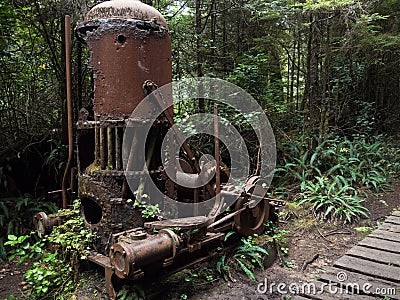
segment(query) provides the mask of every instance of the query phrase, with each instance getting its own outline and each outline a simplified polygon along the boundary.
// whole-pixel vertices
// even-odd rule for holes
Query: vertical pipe
[[[104,127],[100,127],[99,129],[100,133],[100,139],[99,137],[100,143],[100,166],[101,170],[105,170],[106,168],[106,150],[105,152],[106,144],[106,138],[105,129]]]
[[[67,107],[68,129],[68,160],[66,168],[64,174],[62,182],[62,206],[65,210],[69,202],[69,197],[67,189],[67,183],[71,170],[74,151],[73,146],[73,122],[72,107],[71,84],[71,31],[70,16],[66,15],[65,18],[65,41],[66,63],[66,87]]]
[[[94,160],[96,164],[98,164],[100,160],[100,130],[96,123],[95,128],[95,149],[94,154],[95,158]],[[95,117],[96,122],[97,121],[97,117]]]
[[[112,127],[108,127],[107,130],[107,159],[108,157],[107,163],[107,167],[113,169],[114,169],[114,154],[113,156],[114,149],[113,151],[114,146],[113,133],[113,129]]]
[[[121,139],[119,133],[120,130],[119,127],[115,127],[115,160],[116,170],[122,170],[121,157],[121,148],[122,150],[121,143]]]
[[[216,170],[215,176],[216,180],[216,203],[219,203],[220,199],[220,160],[219,133],[218,112],[218,104],[214,104],[214,134],[215,150]]]
[[[78,52],[77,55],[77,96],[78,100],[77,107],[79,110],[82,106],[83,91],[82,67],[82,42],[78,40],[77,47]]]

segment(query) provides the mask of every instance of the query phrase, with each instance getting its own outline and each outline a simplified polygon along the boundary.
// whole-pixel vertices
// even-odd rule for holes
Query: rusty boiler
[[[90,66],[93,70],[94,86],[93,108],[95,121],[77,125],[83,140],[79,145],[83,148],[78,153],[87,151],[84,137],[88,135],[87,131],[94,133],[94,154],[93,161],[81,162],[81,174],[78,193],[82,203],[82,213],[84,218],[90,226],[98,229],[101,237],[100,250],[103,254],[108,254],[111,241],[110,234],[133,228],[142,225],[141,215],[125,200],[134,198],[123,177],[122,154],[122,140],[125,121],[146,95],[143,85],[146,80],[150,80],[159,86],[172,82],[171,41],[166,22],[162,15],[152,7],[135,0],[117,0],[104,2],[92,8],[86,16],[86,20],[77,25],[76,32],[88,45],[90,53]],[[153,173],[156,178],[159,171],[159,162],[152,162]],[[154,128],[152,134],[157,136],[163,133],[162,123],[159,128]]]
[[[143,119],[150,115],[160,99],[149,101],[145,97],[154,90],[172,81],[171,40],[166,21],[156,9],[137,0],[114,0],[98,4],[87,13],[85,20],[77,25],[76,34],[89,48],[90,56],[89,65],[93,72],[94,85],[93,108],[93,120],[79,120],[76,125],[76,165],[78,169],[78,197],[81,201],[81,213],[87,227],[97,233],[98,239],[89,260],[105,268],[107,290],[111,298],[117,297],[113,283],[117,279],[133,280],[157,272],[170,273],[220,254],[220,242],[228,231],[235,229],[244,236],[264,231],[265,222],[272,217],[273,207],[280,204],[263,198],[256,207],[250,207],[249,200],[255,185],[263,180],[255,175],[249,178],[246,189],[239,191],[224,184],[227,171],[223,167],[210,166],[215,172],[204,172],[208,174],[217,174],[211,183],[199,188],[190,189],[177,186],[166,176],[160,157],[162,142],[168,130],[173,127],[172,94],[164,98],[168,107],[152,126],[146,140],[132,140],[132,147],[146,143],[147,171],[157,188],[178,201],[200,202],[220,193],[220,202],[224,197],[237,196],[238,200],[229,210],[217,217],[200,216],[144,222],[141,210],[131,205],[135,200],[135,194],[128,185],[124,170],[122,144],[128,118],[139,104],[144,105]],[[178,176],[197,181],[201,169],[188,144],[183,143],[184,157],[175,158],[183,171]],[[42,235],[51,231],[53,227],[64,221],[40,212],[36,217],[37,231]],[[141,177],[145,171],[138,169],[131,172],[131,176]]]

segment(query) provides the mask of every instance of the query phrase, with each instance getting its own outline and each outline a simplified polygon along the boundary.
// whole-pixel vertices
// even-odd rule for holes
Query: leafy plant
[[[309,181],[305,187],[305,191],[297,196],[300,200],[299,205],[309,201],[312,205],[313,211],[322,219],[329,219],[331,220],[336,218],[345,222],[351,222],[358,219],[361,216],[368,217],[368,210],[361,204],[364,200],[358,197],[355,189],[347,185],[343,184],[339,177],[335,177],[332,182],[326,177],[316,177],[316,182]]]
[[[7,255],[6,250],[3,246],[3,239],[5,239],[9,236],[13,236],[26,235],[29,231],[33,229],[33,218],[35,214],[41,211],[44,211],[48,213],[52,213],[57,211],[57,207],[53,204],[49,202],[39,202],[30,194],[26,193],[18,197],[0,198],[0,228],[2,228],[0,238],[0,260],[5,260]]]
[[[22,264],[25,260],[30,259],[35,259],[43,251],[44,241],[40,241],[33,243],[35,237],[32,231],[31,235],[27,235],[16,237],[18,236],[10,235],[8,236],[8,240],[5,244],[6,246],[10,246],[13,248],[10,252],[9,260],[13,260],[17,255],[19,258],[18,264]]]
[[[287,246],[287,238],[286,236],[289,232],[289,230],[281,229],[278,228],[275,223],[274,223],[270,221],[266,224],[266,227],[265,234],[271,237],[271,238],[275,245],[277,253],[281,263],[287,267],[291,268],[295,268],[297,266],[294,266],[291,262],[281,256],[286,256],[288,253],[289,248]]]
[[[154,205],[148,204],[148,196],[147,194],[143,194],[140,198],[142,199],[138,200],[138,199],[133,203],[133,207],[137,208],[137,209],[141,210],[142,217],[146,220],[151,220],[156,219],[158,215],[160,212],[159,205],[157,204]],[[132,202],[132,199],[127,201]]]
[[[270,221],[266,224],[266,227],[265,234],[271,237],[272,241],[274,242],[276,246],[278,251],[282,252],[285,256],[286,255],[288,251],[288,247],[286,245],[287,241],[287,237],[286,236],[289,232],[289,230],[281,229],[278,228],[275,223],[274,223]]]
[[[0,261],[2,261],[6,260],[6,251],[4,247],[4,243],[2,238],[0,238]]]
[[[248,238],[242,237],[241,240],[241,245],[235,248],[232,253],[229,254],[229,256],[223,255],[217,263],[216,267],[217,271],[225,277],[227,275],[231,280],[232,278],[230,271],[231,265],[229,261],[236,263],[239,267],[250,279],[255,281],[256,279],[254,272],[254,269],[257,267],[264,269],[263,261],[263,257],[269,254],[267,250],[256,244],[256,240],[251,236],[247,237]],[[225,236],[225,242],[229,236]]]
[[[75,201],[73,211],[67,210],[70,214],[72,211],[71,217],[64,224],[54,227],[52,233],[40,240],[34,243],[34,233],[28,236],[19,236],[9,235],[9,241],[4,244],[12,247],[10,251],[10,260],[19,257],[20,263],[26,260],[33,260],[33,267],[25,272],[24,276],[26,280],[31,286],[29,297],[33,299],[61,295],[65,295],[73,291],[75,287],[74,283],[78,280],[78,276],[79,260],[85,260],[89,252],[93,236],[91,232],[85,228],[83,219],[80,215],[79,206],[79,201]]]
[[[59,141],[51,139],[51,140],[46,141],[50,144],[51,148],[48,152],[44,153],[43,158],[43,167],[47,167],[48,168],[48,172],[54,171],[56,178],[63,169],[65,164],[65,156],[67,149],[67,145],[62,145]]]
[[[19,197],[1,198],[0,201],[0,226],[2,227],[6,226],[7,230],[5,231],[7,235],[12,234],[16,235],[20,235],[32,229],[33,221],[33,216],[38,212],[43,211],[50,212],[55,212],[57,209],[55,205],[50,203],[39,203],[31,194],[25,193]]]
[[[118,293],[117,295],[118,299],[123,300],[134,300],[145,299],[145,292],[142,288],[137,285],[134,285],[134,286],[128,289],[121,289]]]
[[[314,151],[306,150],[305,145],[300,141],[290,144],[283,144],[281,151],[287,151],[289,155],[284,154],[284,159],[282,165],[276,169],[277,180],[277,194],[286,186],[286,191],[282,192],[286,197],[291,196],[301,204],[311,203],[314,212],[320,219],[339,220],[347,222],[352,222],[368,214],[363,205],[364,197],[372,193],[376,193],[389,188],[387,180],[388,174],[397,168],[396,164],[387,164],[388,159],[392,161],[398,158],[398,152],[394,147],[390,154],[394,158],[388,158],[385,139],[381,136],[377,136],[370,140],[360,137],[355,138],[351,141],[347,139],[333,138],[325,140]]]

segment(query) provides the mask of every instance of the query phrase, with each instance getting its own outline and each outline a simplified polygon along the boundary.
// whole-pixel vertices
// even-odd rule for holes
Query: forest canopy
[[[222,78],[237,84],[253,95],[272,119],[273,126],[286,133],[307,134],[315,135],[317,145],[331,132],[338,131],[347,136],[355,133],[370,134],[377,132],[395,134],[399,125],[398,111],[399,107],[398,94],[399,90],[398,65],[399,57],[398,18],[400,3],[396,1],[243,1],[225,0],[165,1],[146,1],[157,8],[166,16],[173,41],[173,64],[174,78],[205,76]],[[100,1],[6,1],[1,2],[0,34],[1,70],[0,90],[1,134],[2,145],[0,149],[2,165],[22,154],[36,143],[51,139],[59,148],[65,141],[65,73],[63,47],[63,16],[70,13],[74,25],[82,20],[85,12]],[[91,89],[85,62],[77,61],[82,48],[74,38],[73,53],[73,87],[76,109],[90,101]],[[198,109],[204,109],[204,103],[200,103]]]

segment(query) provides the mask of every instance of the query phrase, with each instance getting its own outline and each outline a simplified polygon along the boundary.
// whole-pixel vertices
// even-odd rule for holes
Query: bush
[[[79,261],[84,260],[89,253],[91,244],[93,237],[92,233],[84,227],[84,222],[79,212],[79,202],[75,201],[71,218],[61,225],[55,227],[51,233],[35,243],[36,237],[35,232],[28,235],[17,237],[13,235],[9,235],[9,241],[4,244],[7,246],[12,246],[10,260],[19,257],[19,263],[29,260],[33,261],[33,267],[25,272],[24,278],[31,286],[28,298],[33,299],[51,298],[60,295],[64,296],[74,290],[78,277]]]
[[[319,218],[333,220],[341,220],[345,222],[352,222],[363,216],[367,216],[368,212],[363,204],[365,196],[383,191],[390,187],[387,180],[388,176],[399,171],[399,163],[400,153],[398,149],[387,141],[383,136],[378,136],[369,141],[365,138],[354,137],[353,140],[336,138],[327,139],[313,151],[307,150],[305,144],[299,141],[292,143],[283,143],[280,150],[283,154],[284,159],[276,171],[277,179],[277,191],[289,188],[289,196],[294,193],[293,198],[302,204],[308,202],[312,204],[313,211]]]
[[[224,276],[224,278],[226,273],[231,279],[230,271],[229,273],[230,265],[228,261],[235,262],[246,275],[252,280],[256,281],[256,276],[255,278],[254,271],[255,267],[260,267],[258,268],[264,269],[263,261],[263,257],[268,254],[267,250],[256,244],[256,240],[251,236],[246,238],[242,237],[241,241],[241,245],[235,248],[228,258],[225,254],[224,254],[218,262],[216,267],[218,272]],[[225,242],[231,234],[228,233],[225,238]]]

